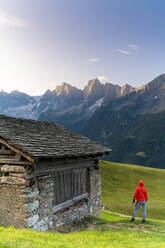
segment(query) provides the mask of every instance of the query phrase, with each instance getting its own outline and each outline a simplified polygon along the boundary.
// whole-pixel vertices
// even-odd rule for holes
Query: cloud
[[[98,58],[90,58],[88,61],[92,63],[99,62],[101,60]]]
[[[139,50],[139,46],[135,44],[130,44],[127,46],[131,49],[135,51]]]
[[[97,79],[101,81],[107,81],[108,79],[106,76],[102,75],[103,76],[98,76]]]
[[[0,26],[13,27],[17,27],[19,28],[27,26],[27,24],[25,24],[25,22],[21,19],[7,13],[2,10],[0,10]]]
[[[119,53],[126,55],[129,55],[131,53],[129,51],[120,49],[115,50]]]

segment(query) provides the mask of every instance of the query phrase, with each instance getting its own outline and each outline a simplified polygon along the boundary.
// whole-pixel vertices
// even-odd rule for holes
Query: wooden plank
[[[57,191],[57,187],[56,189],[57,185],[57,176],[54,172],[54,190],[55,200],[54,198],[55,204],[56,204],[58,196],[57,194],[58,192]]]
[[[31,171],[27,169],[23,166],[19,166],[9,165],[3,165],[1,168],[1,172],[10,173],[8,172],[12,173],[10,172],[18,173],[22,173],[29,172],[30,174]]]
[[[15,159],[14,155],[10,154],[0,154],[0,158],[1,160],[4,159],[9,159],[9,160],[13,159],[14,160]]]
[[[22,178],[26,178],[27,174],[25,173],[9,173],[9,176],[18,177]]]
[[[77,197],[79,194],[79,170],[77,168],[76,175],[76,183],[77,193]]]
[[[81,184],[81,177],[80,173],[81,173],[80,169],[78,169],[78,195],[82,194],[81,193],[81,186],[80,188]]]
[[[74,170],[74,196],[76,197],[77,196],[77,192],[76,179],[76,170]]]
[[[84,194],[77,196],[72,199],[57,205],[53,207],[53,212],[55,213],[70,206],[79,201],[88,197],[88,193],[84,193]]]
[[[61,196],[61,192],[60,181],[60,173],[58,173],[58,190],[57,188],[58,192],[58,203],[60,203]]]
[[[94,163],[93,165],[92,163],[89,167],[89,165],[84,165],[83,167],[81,166],[76,165],[78,166],[72,166],[74,165],[67,167],[59,167],[61,168],[57,167],[50,167],[43,169],[35,167],[34,168],[34,173],[36,176],[40,176],[46,174],[50,174],[54,172],[62,171],[70,169],[80,168],[84,168],[95,167]]]
[[[70,182],[71,182],[70,178],[71,174],[70,171],[66,171],[67,175],[67,192],[68,200],[72,198],[71,195],[71,187]]]
[[[61,195],[61,200],[60,198],[61,202],[65,201],[64,195],[63,184],[63,173],[60,173],[60,181]]]
[[[71,172],[71,197],[74,198],[74,174],[72,169]]]
[[[85,172],[84,168],[82,171],[81,180],[81,192],[84,193],[84,189],[83,188],[85,177],[84,178]]]
[[[53,189],[54,201],[54,206],[56,203],[56,184],[55,186],[56,177],[54,173],[54,177],[52,178],[54,178],[53,182],[53,186],[54,190]]]
[[[54,187],[55,201],[53,201],[57,204],[59,204],[78,196],[79,195],[80,195],[87,192],[86,182],[87,180],[87,168],[78,168],[71,170],[72,169],[68,169],[63,171],[55,171],[54,174]]]
[[[58,195],[57,199],[57,203],[59,203],[60,199],[60,177],[58,172],[57,175],[57,197]]]
[[[67,178],[67,173],[68,172],[64,171],[64,187],[65,197],[65,201],[67,198],[68,191]]]
[[[82,180],[83,172],[84,169],[81,169],[80,174],[80,187],[79,185],[80,189],[80,194],[83,194],[82,184],[83,184]]]
[[[94,158],[93,160],[81,161],[82,160],[78,161],[79,160],[72,162],[72,161],[69,163],[65,163],[65,160],[61,161],[60,163],[57,161],[56,160],[50,161],[49,160],[45,161],[44,160],[38,161],[40,162],[36,164],[36,168],[34,169],[39,170],[49,169],[51,170],[52,168],[56,168],[58,170],[64,170],[68,168],[69,169],[81,167],[83,168],[85,167],[96,166]]]
[[[17,161],[14,159],[10,159],[0,158],[0,164],[12,164],[27,165],[33,165],[33,162],[27,161]]]
[[[61,203],[61,182],[60,173],[58,173],[58,203]]]
[[[14,155],[16,153],[10,150],[4,150],[0,149],[0,155]]]
[[[86,192],[87,190],[87,185],[88,177],[88,173],[87,175],[88,171],[86,170],[84,171],[83,182],[83,192]]]
[[[32,162],[36,162],[34,161],[36,160],[29,155],[16,147],[10,144],[6,141],[1,138],[0,137],[0,142],[4,145],[8,147],[8,148],[17,153],[19,153],[28,160]]]
[[[16,161],[20,161],[21,159],[21,154],[17,153],[15,155],[15,159]]]

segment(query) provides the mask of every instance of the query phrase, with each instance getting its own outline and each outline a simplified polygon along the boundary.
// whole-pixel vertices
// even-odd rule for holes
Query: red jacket
[[[135,199],[139,202],[140,201],[147,201],[147,191],[144,187],[144,182],[143,181],[139,181],[139,186],[136,188],[133,199],[134,201]]]

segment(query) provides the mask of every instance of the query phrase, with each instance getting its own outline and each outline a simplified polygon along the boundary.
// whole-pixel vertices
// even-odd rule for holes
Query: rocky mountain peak
[[[165,73],[163,73],[161,74],[152,81],[158,80],[157,81],[159,80],[164,81],[165,81]]]
[[[128,84],[126,84],[122,86],[121,91],[121,96],[123,96],[130,93],[136,89],[134,88],[130,85]]]
[[[29,95],[23,92],[17,90],[13,90],[13,92],[12,90],[10,94],[9,92],[9,95],[16,96],[27,96],[31,97]]]
[[[72,87],[72,86],[64,82],[60,85],[57,85],[57,86],[54,92],[57,94],[55,95],[69,95],[70,88]]]
[[[85,86],[84,90],[85,96],[94,95],[98,94],[100,90],[102,93],[104,90],[104,85],[100,83],[100,81],[96,78],[97,79],[90,80],[89,79],[88,84],[89,85]]]
[[[144,89],[147,90],[151,90],[156,92],[154,93],[160,92],[161,96],[163,94],[165,94],[165,74],[162,74],[160,75],[147,84],[145,86],[144,84]]]
[[[42,97],[47,96],[52,96],[53,94],[53,93],[49,88],[44,94]]]
[[[83,92],[81,90],[76,88],[76,87],[70,85],[70,84],[64,82],[60,85],[57,85],[56,90],[55,88],[54,94],[55,92],[57,96],[65,95],[66,96],[78,94],[78,95]]]
[[[2,90],[0,92],[1,97],[2,96],[8,95],[8,93]]]

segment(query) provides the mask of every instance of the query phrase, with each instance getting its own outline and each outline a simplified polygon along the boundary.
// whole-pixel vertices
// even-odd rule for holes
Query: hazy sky
[[[67,82],[82,89],[89,80],[98,77],[102,82],[106,81],[122,85],[128,83],[134,86],[139,86],[150,81],[158,75],[165,72],[165,0],[0,0],[0,89],[9,92],[15,89],[34,95],[43,94],[46,89],[53,89],[62,82]]]

